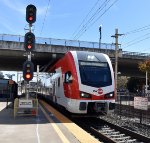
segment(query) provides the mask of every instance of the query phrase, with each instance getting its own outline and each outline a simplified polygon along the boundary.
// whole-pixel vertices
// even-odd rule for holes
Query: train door
[[[57,103],[63,106],[67,103],[64,102],[66,102],[64,94],[63,85],[62,75],[60,74],[61,75],[57,78],[56,91]]]
[[[63,99],[64,101],[63,87],[62,78],[62,74],[60,73],[56,73],[53,77],[53,102],[63,105],[64,104]]]

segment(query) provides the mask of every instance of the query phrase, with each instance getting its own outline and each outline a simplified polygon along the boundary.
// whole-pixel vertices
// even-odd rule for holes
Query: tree
[[[0,70],[0,79],[4,79],[3,71],[2,73]]]
[[[117,84],[118,89],[126,89],[127,87],[128,77],[124,76],[118,76],[118,83],[117,81],[118,86]]]
[[[140,71],[145,72],[143,73],[147,74],[147,78],[145,79],[146,81],[146,86],[144,86],[143,90],[145,87],[145,91],[146,93],[148,89],[147,84],[148,83],[149,85],[150,73],[150,60],[147,60],[141,63],[139,63],[139,67]]]
[[[150,60],[146,60],[148,61],[141,62],[139,63],[139,67],[138,65],[140,71],[146,73],[147,70],[148,74],[148,78],[150,78]]]

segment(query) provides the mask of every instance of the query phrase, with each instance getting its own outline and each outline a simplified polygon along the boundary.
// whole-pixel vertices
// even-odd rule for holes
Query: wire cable
[[[84,34],[94,23],[95,25],[95,21],[96,23],[108,10],[119,0],[115,0],[102,14],[92,23],[90,24],[90,22],[95,19],[91,19],[91,21],[90,21],[86,22],[91,25],[88,26],[88,24],[86,28],[85,26],[83,30],[82,28],[82,32],[80,29],[81,32],[77,34],[79,35],[76,35],[75,39],[76,37],[76,40]],[[108,3],[108,2],[111,0],[107,1],[107,5]]]
[[[127,32],[124,34],[123,39],[124,39],[124,37],[126,37],[127,35],[129,35],[129,34],[135,34],[135,33],[141,32],[150,29],[150,24],[145,26],[143,26],[139,28],[130,31],[131,31]],[[139,39],[143,38],[145,36],[149,35],[150,33],[148,33],[139,37],[134,39],[122,45],[127,45],[127,46],[125,46],[126,49],[128,47],[131,46],[137,43],[144,41],[144,39],[141,40],[138,40]],[[145,41],[147,38],[145,38]],[[134,41],[136,41],[135,43]],[[122,41],[121,44],[122,44]],[[138,40],[138,41],[137,40]],[[130,44],[131,43],[131,44]]]
[[[145,38],[132,43],[124,47],[125,48],[129,47],[130,46],[134,45],[141,42],[150,38],[150,36]]]
[[[96,13],[95,11],[92,15],[85,23],[77,33],[74,37],[74,39],[78,40],[77,39],[81,36],[80,35],[86,31],[87,29],[87,27],[94,19],[107,5],[110,1],[111,0],[105,0],[101,5],[96,11]],[[78,35],[79,35],[79,36],[78,37]]]
[[[77,34],[78,29],[81,29],[79,28],[83,25],[81,24],[85,24],[84,23],[90,14],[95,8],[98,4],[100,0],[97,0],[96,2],[89,12],[85,17],[81,23],[78,27],[73,34],[74,36],[76,32]]]
[[[45,23],[48,10],[49,9],[51,0],[49,0],[48,3],[48,4],[44,18],[42,25],[42,26],[40,33],[40,37],[43,31],[44,25]]]
[[[135,42],[133,41],[137,41],[137,40],[142,38],[150,34],[150,33],[148,33],[146,34],[141,36],[130,41],[124,44],[125,45],[130,45],[128,44]]]
[[[150,24],[145,26],[144,26],[131,31],[125,33],[125,35],[132,34],[143,31],[150,29]]]

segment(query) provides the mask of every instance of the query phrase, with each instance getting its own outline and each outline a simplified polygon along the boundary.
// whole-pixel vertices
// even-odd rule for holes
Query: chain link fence
[[[133,94],[135,93],[123,92],[118,92],[117,98],[116,99],[116,103],[115,114],[120,115],[118,116],[129,118],[141,124],[145,124],[150,126],[150,94],[139,93]],[[148,110],[143,110],[134,108],[134,97],[146,97],[148,100]]]

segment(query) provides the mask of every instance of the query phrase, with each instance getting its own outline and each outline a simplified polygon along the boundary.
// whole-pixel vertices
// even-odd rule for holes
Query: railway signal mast
[[[29,31],[25,34],[24,39],[24,48],[27,53],[27,60],[24,62],[23,67],[23,77],[27,84],[26,88],[27,86],[27,89],[30,89],[29,88],[29,80],[30,82],[33,78],[34,74],[34,65],[31,60],[31,54],[32,56],[31,52],[35,49],[35,36],[31,29],[32,28],[32,24],[36,21],[36,7],[33,5],[31,4],[27,6],[26,9],[26,20],[29,24]],[[28,90],[27,91],[26,96],[28,100],[29,94],[29,90]]]
[[[29,98],[29,87],[30,89],[29,82],[33,79],[34,73],[34,65],[31,60],[31,53],[35,48],[35,37],[34,33],[32,33],[31,29],[32,25],[36,20],[36,8],[35,6],[30,4],[26,8],[26,20],[29,24],[29,31],[25,34],[24,39],[24,48],[27,54],[27,58],[25,62],[23,64],[23,77],[26,84],[25,85],[25,91],[26,99],[19,99],[19,101],[16,97],[15,101],[14,106],[14,117],[15,117],[20,107],[21,108],[23,112],[23,110],[25,111],[21,114],[36,115],[38,114],[38,101],[37,99],[33,99]]]
[[[29,32],[26,33],[24,37],[24,49],[26,50],[27,54],[27,61],[24,62],[23,67],[23,76],[24,80],[28,82],[33,79],[34,65],[31,60],[31,53],[35,48],[35,37],[34,33],[31,32],[31,29],[32,25],[36,20],[36,8],[35,6],[30,4],[30,6],[29,4],[26,8],[26,20],[29,24]]]

